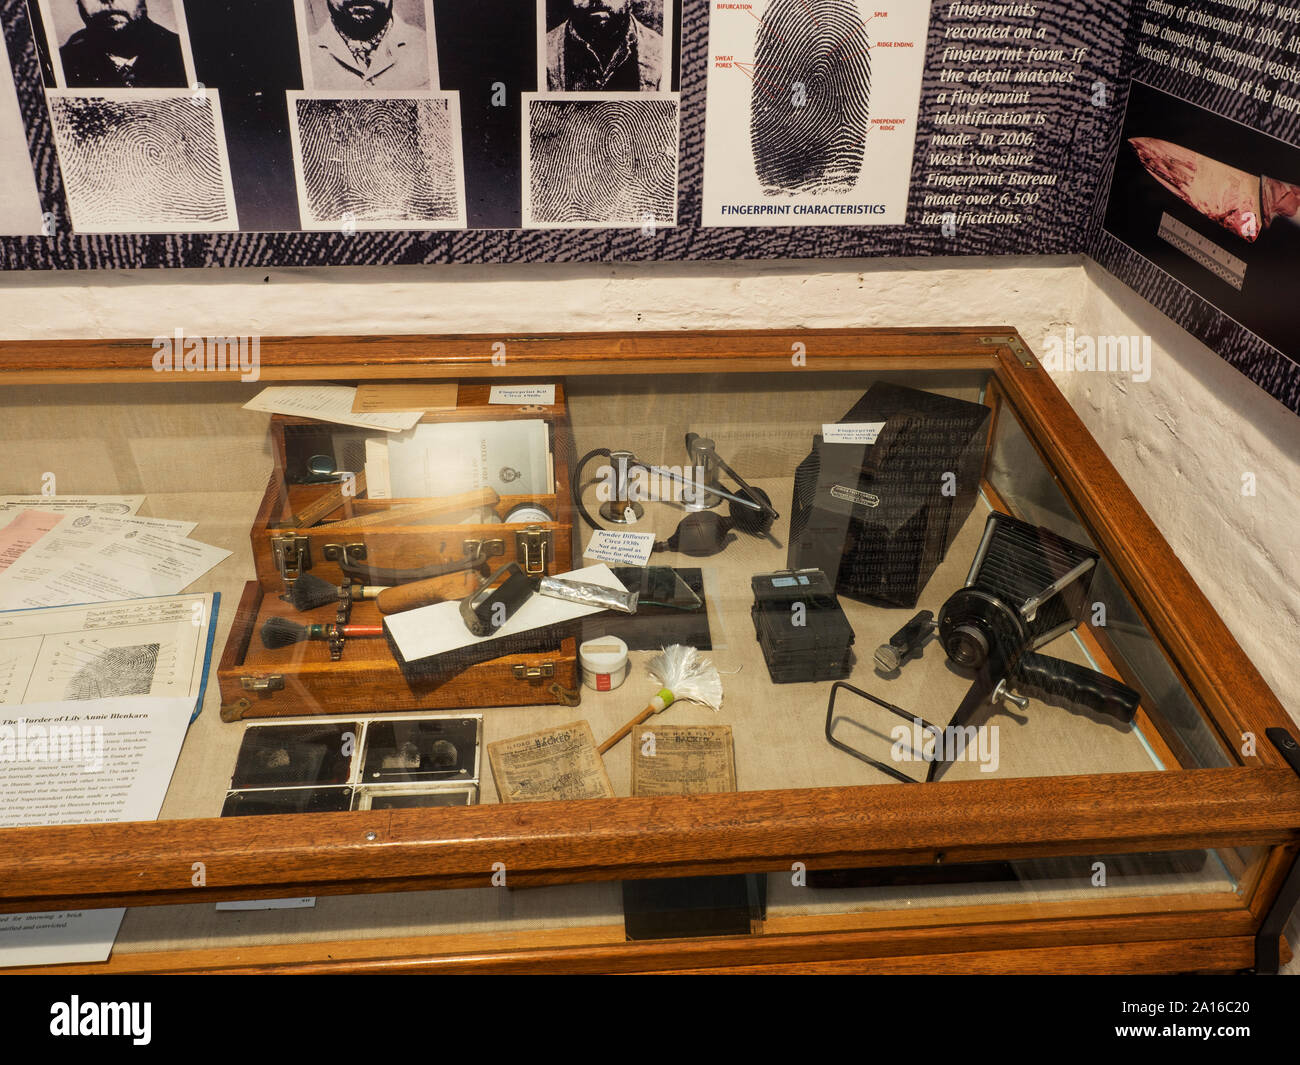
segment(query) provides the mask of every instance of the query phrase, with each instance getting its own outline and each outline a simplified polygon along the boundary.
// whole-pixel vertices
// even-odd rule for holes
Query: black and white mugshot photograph
[[[239,229],[218,97],[214,90],[181,91],[129,89],[49,90],[47,97],[58,157],[74,231],[85,233],[179,233],[230,231]]]
[[[28,0],[38,5],[48,42],[57,87],[68,88],[183,88],[196,84],[196,77],[181,0]]]
[[[673,29],[671,0],[537,0],[539,33],[538,54],[538,85],[551,92],[647,92],[668,91],[671,87]]]
[[[411,93],[396,97],[381,97],[365,92],[323,94],[289,92],[289,114],[302,229],[344,231],[360,230],[465,228],[466,214],[458,93]]]
[[[374,90],[381,91],[436,90],[440,88],[432,0],[295,0],[304,88],[308,90]]]
[[[525,228],[604,228],[646,226],[669,227],[677,225],[679,94],[525,94],[524,99],[524,128],[523,223]]]

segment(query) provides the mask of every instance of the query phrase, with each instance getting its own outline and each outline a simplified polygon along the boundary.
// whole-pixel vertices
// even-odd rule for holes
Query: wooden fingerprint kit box
[[[350,577],[362,584],[381,585],[434,567],[453,570],[438,581],[446,598],[460,598],[472,591],[481,575],[515,560],[530,577],[568,571],[574,560],[573,515],[570,488],[575,451],[562,384],[556,384],[554,404],[515,406],[489,403],[489,386],[461,383],[454,408],[425,413],[420,424],[544,421],[550,446],[550,468],[542,491],[510,492],[519,472],[508,467],[491,471],[499,487],[495,501],[448,512],[442,502],[425,497],[373,498],[365,480],[366,442],[393,434],[278,414],[270,416],[273,472],[250,533],[257,579],[246,584],[218,671],[224,720],[274,716],[577,703],[580,694],[575,635],[540,637],[537,646],[437,675],[405,676],[383,636],[347,637],[337,658],[326,640],[310,640],[276,648],[265,647],[259,635],[268,618],[284,618],[303,625],[329,625],[343,616],[337,600],[300,613],[284,597],[297,579],[309,574],[340,587]],[[346,612],[349,625],[381,626],[383,617],[374,601],[355,601]]]

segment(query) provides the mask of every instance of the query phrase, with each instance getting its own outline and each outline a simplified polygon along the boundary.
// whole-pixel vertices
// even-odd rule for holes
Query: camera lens
[[[970,668],[979,668],[988,656],[989,646],[984,634],[972,624],[963,624],[956,627],[948,636],[945,647],[948,656],[959,665]]]

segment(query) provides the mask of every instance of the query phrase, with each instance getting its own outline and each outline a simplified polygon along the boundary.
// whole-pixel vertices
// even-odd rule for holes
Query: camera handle
[[[1078,706],[1127,724],[1134,720],[1140,699],[1139,694],[1128,685],[1087,667],[1037,653],[1026,653],[1020,657],[1014,668],[1014,685],[1019,693],[1051,704],[1068,708]]]

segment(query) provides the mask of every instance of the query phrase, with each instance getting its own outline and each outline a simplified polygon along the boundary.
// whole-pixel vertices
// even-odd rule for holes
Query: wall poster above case
[[[1300,39],[1284,8],[1218,0],[1196,7],[1141,0],[871,3],[866,0],[0,0],[0,17],[20,115],[1,104],[0,269],[26,269],[734,259],[1088,253],[1290,408],[1300,410],[1291,245],[1300,215]],[[35,178],[36,203],[24,172],[23,147]]]
[[[1066,47],[1067,0],[1000,6],[997,14],[919,0],[890,5],[844,0],[0,0],[0,12],[49,237],[0,243],[5,268],[688,259],[1072,251],[1093,200],[1101,114],[1077,115],[1081,82],[1116,76],[1124,47],[1113,0],[1082,20],[1086,47]],[[965,42],[1005,33],[1041,45],[1006,67],[1016,91],[984,78],[988,57]],[[1037,124],[1031,152],[1000,132]],[[1068,166],[1077,171],[1068,188],[1044,187]],[[947,150],[958,142],[985,146],[979,154]],[[1007,193],[1030,185],[1044,189],[1033,198]]]

